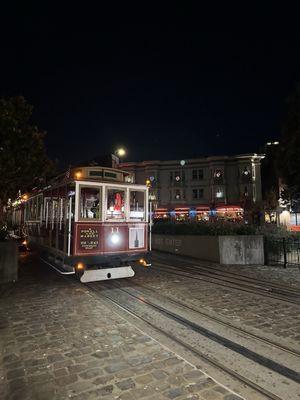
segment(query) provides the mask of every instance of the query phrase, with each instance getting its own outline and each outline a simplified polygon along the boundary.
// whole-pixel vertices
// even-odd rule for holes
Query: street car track
[[[224,365],[212,357],[208,356],[189,344],[183,341],[171,333],[151,322],[141,314],[135,311],[118,298],[108,295],[107,291],[99,290],[94,283],[85,284],[97,298],[104,298],[126,312],[150,326],[157,331],[170,339],[197,356],[202,360],[208,363],[214,367],[226,373],[254,390],[269,399],[276,400],[281,400],[281,398],[249,379]],[[200,330],[202,335],[206,331],[202,328],[179,316],[142,298],[133,295],[129,293],[129,295],[137,300],[146,304],[162,314],[172,318],[174,320],[184,325],[193,326],[194,330]],[[289,370],[288,375],[293,378],[296,382],[300,382],[300,378],[295,371]],[[126,292],[125,290],[118,288],[116,289]]]
[[[293,380],[298,383],[300,383],[300,374],[269,359],[234,342],[191,321],[161,306],[154,303],[148,299],[146,299],[144,295],[138,295],[134,294],[123,288],[121,288],[112,283],[113,287],[148,305],[157,310],[161,313],[186,326],[206,337],[258,363],[277,372],[286,377]]]
[[[250,276],[228,271],[209,265],[209,266],[198,261],[190,261],[180,256],[179,261],[186,264],[185,265],[184,268],[188,267],[200,271],[202,270],[213,273],[217,275],[232,277],[233,279],[237,278],[239,281],[243,281],[251,283],[265,285],[272,290],[281,290],[290,294],[300,297],[300,290],[287,285],[284,285],[262,279],[254,278]],[[155,259],[161,260],[166,262],[166,257],[163,257],[160,253],[158,256],[157,252],[153,257],[155,263]],[[173,265],[177,267],[182,268],[182,264],[178,265],[174,264],[179,262],[173,258],[172,261]],[[176,254],[176,258],[178,257]]]
[[[136,282],[130,282],[126,278],[126,283],[131,285],[129,286],[136,290],[133,286],[137,286],[143,289],[153,292],[158,296],[166,300],[171,302],[175,305],[179,305],[181,307],[185,308],[198,314],[208,319],[235,331],[240,334],[244,334],[245,335],[268,345],[274,348],[276,348],[297,357],[300,357],[300,352],[292,348],[270,340],[264,337],[257,335],[246,330],[242,328],[236,326],[228,322],[226,322],[216,317],[204,312],[197,309],[196,308],[182,302],[169,296],[162,294],[158,290],[148,286],[142,285]]]
[[[265,297],[267,297],[286,302],[292,304],[300,305],[300,300],[290,299],[290,293],[283,294],[279,295],[273,295],[273,289],[257,285],[246,284],[236,278],[233,280],[228,278],[222,274],[217,276],[213,276],[212,277],[213,273],[202,272],[193,270],[188,267],[184,267],[184,269],[181,267],[159,262],[153,262],[153,267],[158,267],[162,271],[171,274],[188,278],[198,280],[225,287],[238,290],[244,292],[251,293]]]

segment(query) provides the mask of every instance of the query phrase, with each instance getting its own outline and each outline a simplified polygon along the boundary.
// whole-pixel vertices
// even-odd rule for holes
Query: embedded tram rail
[[[254,349],[260,341],[269,348],[269,355],[261,354],[260,352],[244,346],[237,341],[231,340],[224,335],[215,332],[194,321],[194,318],[188,317],[182,311],[182,304],[177,303],[181,310],[170,309],[170,305],[162,304],[166,297],[155,292],[155,301],[152,300],[149,291],[145,292],[144,287],[140,286],[139,289],[133,288],[131,283],[130,288],[121,286],[113,282],[100,286],[95,283],[90,283],[86,285],[96,297],[105,299],[135,318],[143,322],[204,362],[217,369],[229,375],[237,381],[247,386],[251,393],[251,399],[261,398],[278,400],[283,399],[296,399],[294,395],[299,387],[300,375],[298,369],[300,353],[292,349],[262,338],[251,335],[251,339],[255,341]],[[273,384],[279,380],[283,381],[284,385],[289,385],[289,394],[285,393]],[[278,351],[279,363],[270,352],[275,353],[274,346]],[[250,337],[249,333],[240,330],[236,333]],[[257,375],[252,373],[251,369],[258,370]],[[225,328],[234,330],[230,325]],[[189,307],[188,311],[196,312]],[[215,321],[220,325],[220,321]]]
[[[156,267],[160,268],[160,271],[170,274],[207,282],[217,285],[227,287],[241,291],[251,293],[262,296],[271,298],[293,304],[300,305],[300,291],[273,284],[272,283],[255,281],[255,279],[247,280],[243,278],[234,277],[222,272],[223,271],[218,270],[220,273],[213,271],[208,271],[208,268],[204,269],[199,266],[193,266],[185,265],[184,269],[180,266],[173,263],[172,265],[162,262],[154,261]],[[264,284],[268,283],[268,287]]]
[[[169,296],[161,294],[159,290],[153,288],[153,287],[142,285],[136,282],[133,284],[126,279],[125,278],[126,283],[132,287],[136,286],[141,289],[145,290],[148,295],[154,292],[159,297],[174,304],[184,308],[189,311],[195,312],[201,316],[217,323],[235,331],[240,334],[243,334],[248,337],[256,340],[266,344],[270,346],[291,354],[295,356],[300,358],[300,351],[290,346],[285,345],[277,341],[271,340],[267,338],[249,331],[240,327],[238,327],[229,322],[217,317],[212,315],[207,312],[200,311],[200,310],[188,304],[182,302]]]
[[[288,291],[289,292],[294,292],[300,296],[300,279],[299,282],[299,288],[295,288],[290,285],[285,285],[276,283],[270,280],[260,279],[256,277],[254,278],[248,275],[244,275],[239,270],[239,273],[233,272],[229,272],[219,265],[211,262],[207,262],[199,260],[190,260],[190,258],[176,255],[176,258],[172,257],[172,263],[176,266],[181,267],[177,264],[179,259],[186,264],[184,265],[190,267],[200,270],[204,270],[206,271],[213,272],[217,275],[222,275],[230,277],[237,278],[241,281],[259,283],[267,285],[271,288],[276,288]],[[170,254],[166,254],[162,253],[152,252],[152,258],[155,260],[160,260],[164,261],[170,257]]]

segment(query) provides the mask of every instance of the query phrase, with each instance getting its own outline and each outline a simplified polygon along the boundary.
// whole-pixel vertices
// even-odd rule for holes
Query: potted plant
[[[4,223],[0,223],[0,283],[13,282],[17,280],[18,264],[18,254],[17,245],[14,241],[8,240],[8,234],[7,225]]]

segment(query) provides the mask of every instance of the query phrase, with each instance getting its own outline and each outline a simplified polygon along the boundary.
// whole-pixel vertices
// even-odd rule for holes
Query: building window
[[[178,182],[181,180],[181,176],[179,171],[175,171],[175,181]]]
[[[220,169],[216,169],[214,172],[214,178],[218,179],[222,178],[222,174],[223,175],[221,170]]]
[[[203,197],[204,193],[204,189],[202,188],[198,189],[193,189],[192,194],[193,192],[193,199],[195,200],[204,198]]]
[[[246,183],[251,182],[251,173],[249,169],[245,166],[243,170],[241,172],[242,177],[242,181]]]
[[[203,180],[204,175],[203,170],[203,169],[196,169],[192,170],[192,179],[195,180]]]
[[[218,184],[224,183],[223,182],[223,171],[219,169],[216,169],[213,174],[214,182]]]
[[[215,197],[219,199],[219,198],[223,198],[224,197],[224,193],[222,189],[217,189],[216,194],[215,192]]]
[[[181,198],[180,190],[176,190],[175,193],[175,199],[178,200]]]
[[[250,173],[247,167],[245,167],[242,172],[243,175],[246,176],[250,175]]]

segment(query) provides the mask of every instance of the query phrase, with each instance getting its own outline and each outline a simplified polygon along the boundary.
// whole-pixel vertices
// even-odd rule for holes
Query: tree
[[[0,181],[0,205],[4,206],[9,198],[16,198],[18,191],[24,192],[36,186],[54,172],[54,163],[47,157],[44,142],[45,133],[38,130],[38,128],[30,123],[33,108],[23,97],[19,96],[18,97],[0,98],[0,172],[1,176]]]
[[[281,142],[280,143],[280,156],[278,160],[278,163],[282,178],[285,185],[284,196],[291,201],[293,201],[300,198],[300,84],[298,84],[295,91],[288,99],[288,111],[286,120],[283,126]]]
[[[270,143],[265,145],[262,151],[265,155],[265,158],[262,160],[261,167],[262,197],[263,199],[262,205],[265,213],[269,215],[269,219],[271,220],[271,216],[273,212],[277,211],[279,204],[279,191],[280,173],[278,169],[278,162],[280,151],[279,146],[276,141],[275,143]]]

